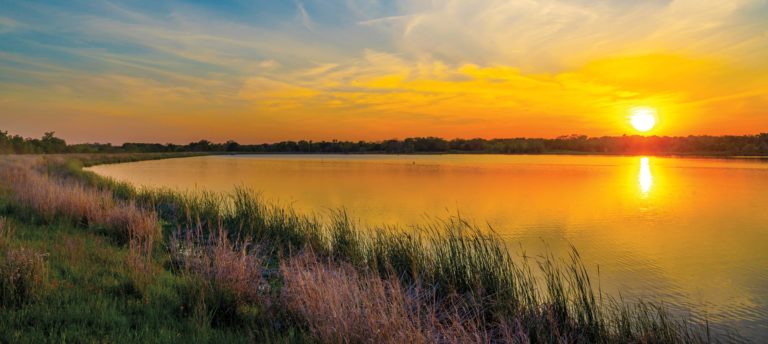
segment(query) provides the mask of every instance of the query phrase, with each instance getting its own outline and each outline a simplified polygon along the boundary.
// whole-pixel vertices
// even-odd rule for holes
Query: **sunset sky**
[[[469,137],[553,137],[566,134],[607,135],[636,134],[628,119],[632,107],[656,109],[659,124],[648,134],[667,135],[712,134],[751,134],[768,131],[768,0],[705,1],[701,0],[540,0],[424,0],[188,1],[131,1],[127,2],[73,1],[3,1],[0,10],[0,129],[30,137],[50,130],[72,142],[107,142],[142,141],[183,143],[204,138],[254,143],[293,139],[329,139],[374,140],[412,136]]]

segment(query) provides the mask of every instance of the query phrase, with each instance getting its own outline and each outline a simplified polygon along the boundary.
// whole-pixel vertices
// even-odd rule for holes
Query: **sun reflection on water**
[[[648,196],[653,184],[653,177],[651,173],[648,157],[642,157],[640,160],[640,169],[638,179],[641,194],[645,197]]]

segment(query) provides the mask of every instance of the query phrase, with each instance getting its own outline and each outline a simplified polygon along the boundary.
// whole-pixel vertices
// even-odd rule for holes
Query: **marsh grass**
[[[42,165],[18,165],[0,170],[0,179],[10,191],[12,214],[49,227],[61,223],[109,238],[121,253],[109,259],[123,262],[118,270],[130,281],[119,295],[131,295],[136,288],[143,304],[168,317],[161,303],[172,305],[174,317],[201,329],[231,329],[266,339],[274,333],[289,333],[277,340],[306,340],[304,330],[322,342],[505,343],[685,343],[712,342],[707,328],[684,317],[671,316],[660,303],[619,301],[604,296],[593,284],[575,247],[569,257],[513,257],[504,242],[489,228],[481,228],[459,217],[437,220],[425,225],[406,228],[370,228],[362,226],[342,210],[324,216],[299,214],[292,209],[265,202],[258,193],[241,187],[229,194],[140,189],[103,179],[80,169],[86,163],[52,159]],[[77,248],[80,255],[87,256],[90,251]]]
[[[144,242],[157,240],[161,236],[155,212],[140,208],[132,201],[123,201],[115,199],[109,192],[92,189],[79,182],[59,179],[38,172],[33,169],[14,166],[0,169],[0,178],[10,186],[11,196],[22,212],[44,223],[52,223],[63,219],[81,227],[104,231],[120,243],[126,243],[137,240]]]
[[[231,268],[228,273],[220,272],[214,280],[208,280],[210,274],[186,273],[171,266],[166,241],[159,235],[160,222],[154,210],[140,204],[134,199],[118,199],[108,189],[101,190],[73,177],[65,177],[50,173],[38,157],[6,157],[0,160],[0,276],[0,287],[3,299],[0,308],[0,342],[210,342],[244,343],[252,342],[297,343],[310,342],[303,332],[289,325],[269,326],[270,322],[250,320],[262,316],[263,310],[250,304],[236,310],[237,321],[227,321],[228,315],[221,311],[229,300],[241,298],[224,287],[237,269]],[[204,285],[212,285],[202,299],[188,296]],[[234,267],[233,258],[225,265],[225,259],[216,259],[219,265]],[[238,257],[234,252],[229,256],[221,245],[218,254],[227,257]],[[203,312],[186,312],[202,304]]]
[[[11,248],[4,251],[0,263],[0,307],[18,307],[32,302],[38,298],[44,287],[46,271],[45,263],[43,259],[43,254],[28,248]]]
[[[631,303],[612,299],[597,291],[575,247],[564,260],[551,256],[513,258],[504,242],[489,228],[480,228],[461,218],[455,217],[408,229],[390,228],[371,229],[360,226],[343,211],[333,212],[326,217],[299,215],[295,211],[266,204],[257,193],[240,188],[228,195],[205,193],[194,197],[184,196],[168,197],[169,190],[162,198],[183,203],[171,205],[152,203],[156,207],[187,209],[183,218],[165,218],[172,223],[218,224],[219,237],[248,238],[272,250],[263,252],[265,262],[278,261],[282,278],[286,284],[283,293],[284,308],[291,310],[319,338],[333,342],[346,338],[372,338],[371,333],[387,332],[390,327],[418,329],[408,341],[423,335],[431,341],[450,342],[437,328],[460,333],[473,329],[471,342],[505,342],[509,340],[546,343],[561,342],[707,342],[706,329],[683,318],[672,317],[661,305],[651,302]],[[402,304],[403,296],[392,296],[403,291],[416,294],[426,308],[416,313],[433,314],[440,322],[426,325],[425,320],[412,314],[404,318],[416,322],[407,326],[386,323],[396,319],[375,319],[372,327],[362,329],[363,320],[355,320],[352,312],[373,316],[392,317],[403,310],[383,307],[374,300],[362,300],[364,295],[377,299],[392,297]],[[333,314],[348,314],[348,324],[318,319]],[[306,257],[293,261],[310,251],[316,262],[308,262]],[[314,299],[320,303],[312,305],[304,303]],[[385,341],[399,337],[375,337]],[[387,305],[411,309],[415,300],[409,306]],[[326,329],[331,323],[341,328]],[[361,333],[343,332],[355,328]],[[303,287],[291,290],[291,284]],[[321,301],[338,300],[336,304]]]
[[[190,310],[199,320],[217,325],[247,322],[259,313],[258,308],[268,308],[269,301],[264,292],[264,279],[262,275],[263,262],[257,247],[250,240],[231,241],[220,226],[215,230],[204,231],[201,223],[194,227],[177,231],[169,241],[172,259],[180,274],[187,280],[191,282],[185,295],[188,299],[187,303],[194,306]]]
[[[309,251],[283,261],[280,268],[285,283],[281,291],[281,300],[289,311],[304,320],[312,333],[324,343],[431,343],[435,342],[458,343],[488,342],[492,338],[477,317],[469,317],[455,309],[442,309],[434,300],[433,291],[417,286],[405,287],[396,277],[382,278],[374,274],[363,273],[350,264],[323,260]]]
[[[139,293],[143,293],[151,282],[155,271],[152,260],[155,244],[162,236],[155,211],[139,208],[134,201],[117,199],[109,191],[96,189],[76,180],[59,178],[40,172],[41,168],[37,165],[27,163],[28,165],[18,164],[0,170],[0,178],[7,183],[11,191],[11,197],[15,204],[17,213],[39,223],[51,225],[62,221],[106,235],[119,245],[128,245],[129,253],[125,259],[132,281],[132,288],[137,289]]]

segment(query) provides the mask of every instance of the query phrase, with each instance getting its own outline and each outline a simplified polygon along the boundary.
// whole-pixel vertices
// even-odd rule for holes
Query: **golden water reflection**
[[[648,157],[641,157],[640,160],[640,168],[638,177],[640,190],[642,195],[647,197],[650,192],[653,185],[653,176],[651,173],[651,171]]]

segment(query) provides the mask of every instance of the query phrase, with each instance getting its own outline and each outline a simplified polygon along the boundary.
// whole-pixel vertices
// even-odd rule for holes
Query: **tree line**
[[[669,154],[734,155],[768,155],[768,133],[738,136],[691,136],[679,137],[657,136],[619,136],[589,137],[582,135],[570,135],[553,138],[459,139],[448,140],[436,137],[418,137],[377,141],[312,141],[306,140],[256,144],[240,144],[234,141],[219,143],[203,140],[184,145],[151,143],[125,143],[121,145],[90,143],[68,145],[64,139],[56,137],[54,132],[47,132],[40,138],[25,138],[18,135],[10,135],[5,131],[0,131],[0,154],[82,153],[131,153],[154,152],[230,152],[253,153],[385,153],[396,154],[425,153],[483,153],[516,154],[577,153],[594,154]]]

